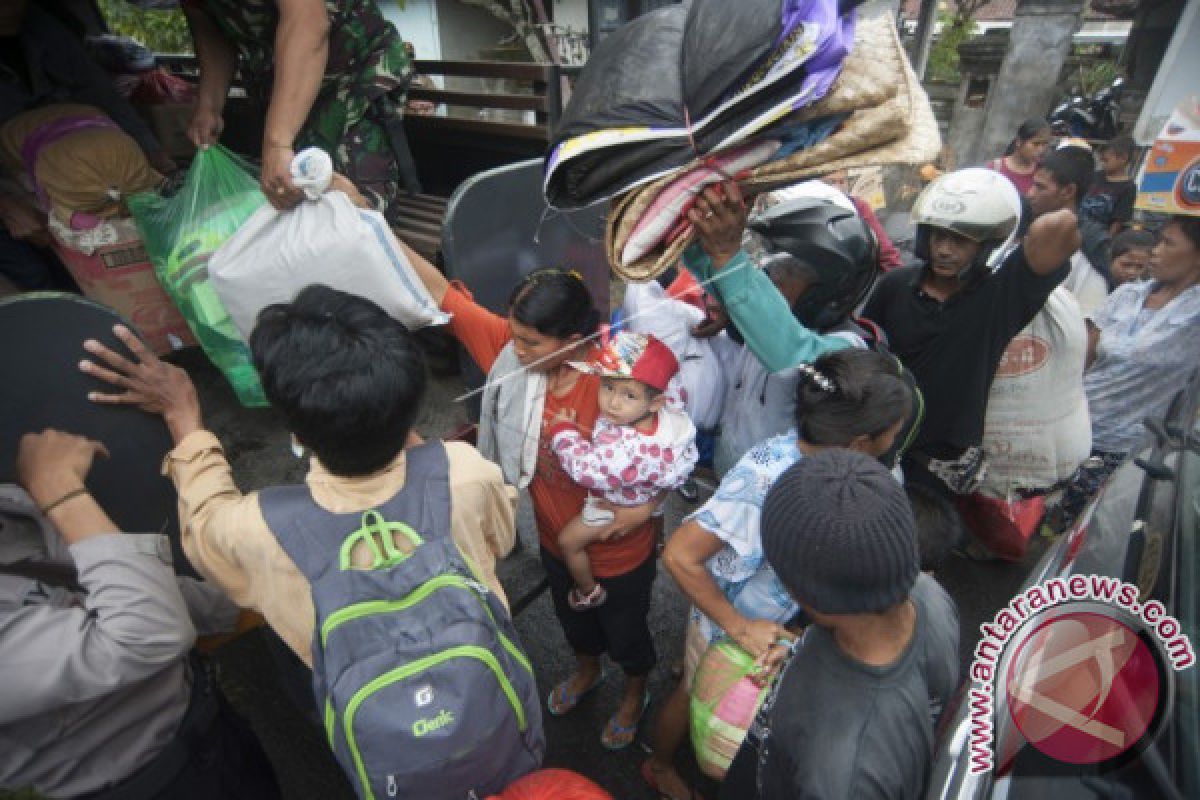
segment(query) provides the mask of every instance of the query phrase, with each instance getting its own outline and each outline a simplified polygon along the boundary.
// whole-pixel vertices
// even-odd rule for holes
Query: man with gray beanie
[[[789,468],[772,487],[764,502],[761,533],[768,563],[812,621],[796,645],[727,774],[721,798],[779,800],[795,798],[896,799],[921,797],[928,779],[936,719],[958,681],[958,616],[951,600],[934,579],[919,572],[915,526],[904,490],[875,458],[840,448],[818,453]]]

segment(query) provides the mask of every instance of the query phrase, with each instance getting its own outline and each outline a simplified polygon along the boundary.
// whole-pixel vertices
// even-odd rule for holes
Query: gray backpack
[[[492,795],[540,764],[545,748],[538,697],[531,665],[520,648],[508,611],[483,583],[451,537],[447,458],[440,440],[407,451],[405,484],[399,494],[378,508],[359,513],[333,514],[317,505],[306,486],[277,487],[260,492],[259,501],[266,523],[311,585],[317,622],[312,645],[314,691],[331,748],[361,798],[411,798],[461,800]],[[360,542],[374,554],[374,568],[352,568],[349,555]],[[405,537],[414,548],[396,548],[391,533]]]

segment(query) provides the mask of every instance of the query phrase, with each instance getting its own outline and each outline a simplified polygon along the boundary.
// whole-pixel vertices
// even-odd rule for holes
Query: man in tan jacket
[[[310,286],[292,302],[264,309],[249,342],[268,398],[287,423],[297,443],[313,454],[306,482],[316,504],[330,513],[352,513],[374,508],[394,497],[406,483],[406,449],[422,441],[411,431],[425,388],[425,370],[417,345],[404,327],[369,300],[321,286]],[[175,443],[163,467],[178,490],[183,549],[199,573],[221,586],[238,605],[261,612],[280,637],[310,666],[314,616],[310,587],[265,522],[256,493],[241,493],[217,438],[204,428],[196,391],[185,371],[157,359],[130,331],[119,326],[114,331],[136,357],[131,361],[91,339],[83,346],[96,359],[82,361],[81,370],[113,384],[119,392],[92,394],[94,402],[132,405],[163,416]],[[503,482],[499,469],[466,443],[446,443],[452,537],[484,582],[505,603],[503,590],[495,574],[495,560],[511,551],[515,539],[514,490]],[[371,562],[366,552],[353,551],[351,560],[360,565]]]

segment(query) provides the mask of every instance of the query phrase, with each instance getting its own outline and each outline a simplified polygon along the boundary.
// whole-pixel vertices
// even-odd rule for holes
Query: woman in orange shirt
[[[568,714],[602,679],[600,656],[606,651],[627,676],[620,706],[606,725],[600,740],[609,750],[631,745],[648,699],[647,678],[656,658],[647,620],[655,571],[655,524],[649,520],[656,502],[633,508],[609,507],[617,515],[609,530],[609,538],[587,548],[593,573],[603,580],[609,597],[602,606],[582,612],[571,610],[566,597],[573,584],[557,545],[558,532],[582,510],[587,491],[567,477],[545,434],[560,411],[567,411],[587,438],[598,416],[598,377],[574,370],[567,361],[587,361],[600,318],[588,289],[577,273],[551,269],[531,272],[512,290],[507,318],[479,306],[462,283],[450,281],[409,248],[409,258],[439,306],[453,315],[449,328],[488,376],[482,400],[479,445],[482,454],[500,464],[506,481],[530,492],[543,560],[557,617],[577,659],[574,673],[554,687],[546,703],[552,715]]]

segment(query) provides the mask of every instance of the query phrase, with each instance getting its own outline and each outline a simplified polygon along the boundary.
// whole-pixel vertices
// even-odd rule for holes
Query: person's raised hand
[[[294,185],[290,169],[295,154],[293,148],[280,145],[268,144],[264,146],[260,181],[262,191],[272,206],[279,210],[290,210],[300,203],[304,196],[303,192]]]
[[[176,443],[203,426],[199,402],[193,383],[185,371],[160,359],[131,331],[122,324],[113,327],[115,334],[135,357],[131,361],[92,338],[84,342],[84,349],[101,363],[84,359],[79,365],[82,372],[108,383],[122,391],[109,393],[91,392],[88,399],[100,404],[133,405],[147,412],[161,415]]]
[[[101,443],[84,437],[52,429],[47,429],[39,433],[27,433],[19,440],[16,464],[16,479],[39,507],[44,507],[81,488],[96,456],[108,457],[108,451]]]
[[[742,237],[749,211],[736,182],[730,181],[723,184],[708,187],[698,196],[694,205],[688,213],[688,219],[693,225],[699,240],[712,262],[713,270],[720,269],[728,263],[741,248]]]
[[[187,131],[187,136],[198,149],[202,149],[217,143],[224,128],[224,120],[220,113],[212,109],[197,105],[192,115]]]

